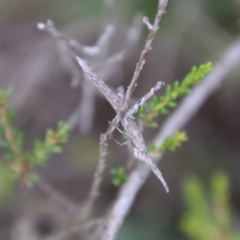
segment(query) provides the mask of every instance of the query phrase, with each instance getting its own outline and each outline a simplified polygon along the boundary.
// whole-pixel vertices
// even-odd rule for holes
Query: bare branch
[[[84,48],[79,42],[72,38],[71,38],[63,33],[57,30],[55,26],[53,21],[48,19],[46,23],[39,23],[37,24],[37,28],[40,30],[44,30],[51,34],[54,37],[59,40],[61,40],[65,41],[68,45],[79,53],[83,53],[84,49],[82,48]]]
[[[142,165],[138,165],[134,170],[129,177],[127,182],[122,187],[112,208],[111,208],[105,223],[104,226],[101,238],[101,240],[114,240],[119,230],[122,225],[124,220],[130,209],[133,203],[138,192],[147,179],[147,176],[148,178],[150,172],[149,168],[145,167]]]
[[[194,115],[204,103],[209,96],[219,87],[220,87],[222,82],[230,71],[240,63],[240,38],[236,43],[231,46],[223,55],[219,62],[215,66],[213,72],[207,76],[205,80],[194,89],[191,95],[187,96],[182,102],[176,111],[167,120],[163,127],[159,132],[153,142],[157,147],[161,146],[164,140],[168,136],[170,136],[190,121]],[[130,175],[128,180],[122,187],[117,198],[107,216],[105,227],[102,233],[101,240],[113,240],[117,234],[135,199],[139,191],[147,179],[150,173],[150,169],[144,166],[137,166]],[[160,158],[163,156],[157,156]]]
[[[99,194],[99,190],[101,182],[102,182],[103,174],[103,173],[105,169],[105,164],[108,153],[108,143],[105,135],[103,133],[100,138],[100,154],[97,169],[95,173],[93,183],[90,192],[89,197],[86,202],[86,204],[82,207],[83,211],[81,211],[81,219],[87,219],[90,215],[93,209],[94,204]]]
[[[160,81],[154,86],[154,87],[150,89],[150,91],[146,94],[139,100],[127,111],[126,115],[131,116],[135,114],[143,104],[147,102],[155,93],[157,91],[163,86],[165,85],[165,83]]]
[[[149,30],[152,30],[153,29],[153,25],[149,22],[149,18],[146,16],[145,15],[142,19],[143,23],[147,26]]]
[[[128,87],[124,101],[121,109],[124,110],[128,104],[134,90],[136,86],[137,81],[145,63],[146,57],[148,53],[152,48],[151,46],[154,39],[159,28],[159,25],[162,19],[162,18],[166,11],[167,3],[168,5],[168,0],[159,0],[158,4],[158,8],[157,13],[155,17],[155,19],[150,31],[144,47],[139,60],[136,66],[136,68],[134,72],[133,77],[129,86]]]
[[[102,34],[99,38],[96,44],[97,47],[102,48],[107,47],[105,46],[109,45],[110,39],[115,31],[115,26],[113,24],[109,24],[107,25],[106,25],[105,29]]]
[[[69,117],[68,124],[70,125],[71,129],[73,129],[77,126],[82,133],[86,133],[90,131],[91,130],[94,118],[95,106],[94,100],[96,92],[96,90],[92,83],[87,80],[82,82],[82,88],[84,89],[82,92],[81,100],[77,108],[73,114]]]
[[[39,30],[44,30],[54,37],[57,41],[60,54],[60,59],[62,63],[63,66],[68,70],[72,77],[71,83],[72,87],[77,87],[80,82],[80,80],[82,76],[74,61],[74,57],[75,55],[74,51],[76,51],[80,54],[82,54],[84,50],[84,47],[75,40],[62,33],[57,30],[52,20],[47,20],[46,24],[44,23],[38,23],[37,27],[38,27]]]
[[[83,50],[84,50],[84,54],[88,55],[89,56],[99,55],[101,53],[105,53],[108,51],[104,50],[104,49],[109,47],[109,43],[113,34],[114,34],[115,30],[115,26],[113,24],[109,24],[107,25],[106,25],[104,30],[102,34],[99,38],[95,46],[85,46]]]

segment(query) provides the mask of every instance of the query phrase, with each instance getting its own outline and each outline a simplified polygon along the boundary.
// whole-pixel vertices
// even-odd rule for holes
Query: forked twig
[[[86,202],[82,209],[80,218],[83,220],[88,218],[91,213],[91,211],[97,198],[99,195],[99,188],[102,181],[103,175],[103,173],[105,169],[105,165],[106,159],[108,152],[108,144],[106,140],[104,135],[102,134],[100,138],[100,153],[99,161],[96,172],[95,171],[93,183],[90,192],[89,197]]]

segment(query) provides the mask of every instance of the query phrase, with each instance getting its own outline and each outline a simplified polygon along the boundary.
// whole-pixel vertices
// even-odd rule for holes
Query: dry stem
[[[92,211],[94,204],[96,200],[99,195],[99,191],[100,185],[102,181],[103,175],[103,173],[105,169],[105,165],[106,159],[108,152],[108,142],[107,142],[104,134],[102,134],[100,138],[100,155],[97,169],[95,173],[93,183],[90,192],[89,197],[87,200],[80,213],[81,214],[80,219],[84,220],[88,218],[90,215]]]

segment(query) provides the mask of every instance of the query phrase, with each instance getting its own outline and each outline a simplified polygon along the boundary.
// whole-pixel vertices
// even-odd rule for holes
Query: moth
[[[148,156],[147,149],[145,142],[137,124],[134,116],[142,105],[150,98],[154,95],[156,91],[160,89],[165,83],[159,81],[154,87],[150,89],[151,90],[132,106],[127,109],[123,115],[121,120],[121,124],[127,136],[132,142],[134,146],[133,151],[134,156],[139,160],[148,165],[148,166],[157,177],[162,183],[166,191],[169,192],[169,189],[163,177],[161,172],[154,161]],[[99,90],[105,97],[117,113],[118,113],[120,107],[123,100],[109,88],[97,75],[88,65],[84,60],[79,57],[76,57],[76,60],[83,70],[86,76]]]

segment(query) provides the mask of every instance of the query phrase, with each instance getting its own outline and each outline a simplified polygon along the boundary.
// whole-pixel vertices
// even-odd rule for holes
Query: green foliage
[[[188,140],[188,138],[186,134],[186,132],[176,132],[174,136],[172,137],[168,137],[165,139],[163,144],[160,149],[162,150],[160,151],[167,151],[165,150],[175,151],[176,149],[176,148],[180,147],[182,143]]]
[[[125,170],[123,169],[125,168],[119,167],[121,168],[113,169],[111,170],[111,174],[113,178],[112,182],[114,186],[119,186],[121,185],[127,180],[128,176]]]
[[[8,165],[5,165],[1,164],[0,167],[0,203],[3,204],[7,203],[11,197],[13,193],[14,187],[14,183],[13,185],[16,176],[15,172],[14,172],[10,169]]]
[[[155,96],[150,100],[149,104],[147,104],[143,105],[141,109],[139,111],[139,117],[143,119],[146,125],[150,127],[157,127],[157,123],[154,120],[154,118],[161,114],[168,114],[169,112],[169,108],[173,108],[177,106],[177,104],[176,100],[182,96],[190,93],[191,91],[191,87],[200,82],[203,80],[206,74],[212,71],[212,63],[208,62],[208,63],[201,65],[198,67],[193,67],[190,73],[184,78],[182,82],[176,81],[171,85],[166,86],[166,91],[164,95],[159,97]]]
[[[163,152],[168,151],[174,151],[179,147],[181,146],[183,142],[187,141],[188,139],[186,132],[176,132],[174,136],[172,137],[167,137],[164,141],[161,147],[159,148],[158,149],[155,145],[151,145],[148,147],[148,151],[150,155],[153,155],[158,154],[158,155]]]
[[[10,96],[13,90],[13,89],[9,87],[10,88],[7,88],[3,91],[0,92],[0,107],[3,107],[5,104],[5,102],[8,96],[9,97]]]
[[[238,239],[240,233],[234,234],[231,229],[231,219],[229,201],[229,181],[227,177],[224,173],[219,172],[215,174],[211,180],[211,190],[208,196],[205,191],[202,183],[195,177],[190,178],[185,181],[183,187],[183,191],[184,197],[187,207],[187,213],[185,213],[181,220],[181,227],[182,231],[186,233],[190,238],[197,240],[201,240]]]
[[[44,141],[36,140],[35,142],[33,151],[31,155],[31,160],[32,164],[44,165],[51,154],[56,153],[61,153],[62,149],[63,148],[59,145],[67,141],[69,126],[63,122],[59,122],[57,131],[55,133],[53,130],[49,129],[46,134],[45,139]]]
[[[0,129],[4,139],[0,139],[0,145],[6,149],[5,159],[8,160],[8,169],[13,173],[10,175],[13,175],[20,180],[20,185],[24,186],[27,185],[31,185],[37,178],[36,174],[31,171],[35,166],[40,165],[40,166],[45,165],[51,154],[56,153],[60,153],[62,150],[62,144],[66,142],[68,137],[69,126],[65,123],[61,122],[58,125],[58,129],[54,131],[50,129],[47,131],[44,141],[36,140],[32,151],[26,151],[23,149],[24,143],[24,137],[23,133],[13,127],[12,124],[13,112],[5,107],[6,98],[8,97],[11,91],[8,88],[7,90],[0,92],[0,121],[1,125]],[[9,171],[8,170],[8,174],[4,174],[4,176],[9,175]],[[2,185],[3,183],[3,179],[1,179]]]

